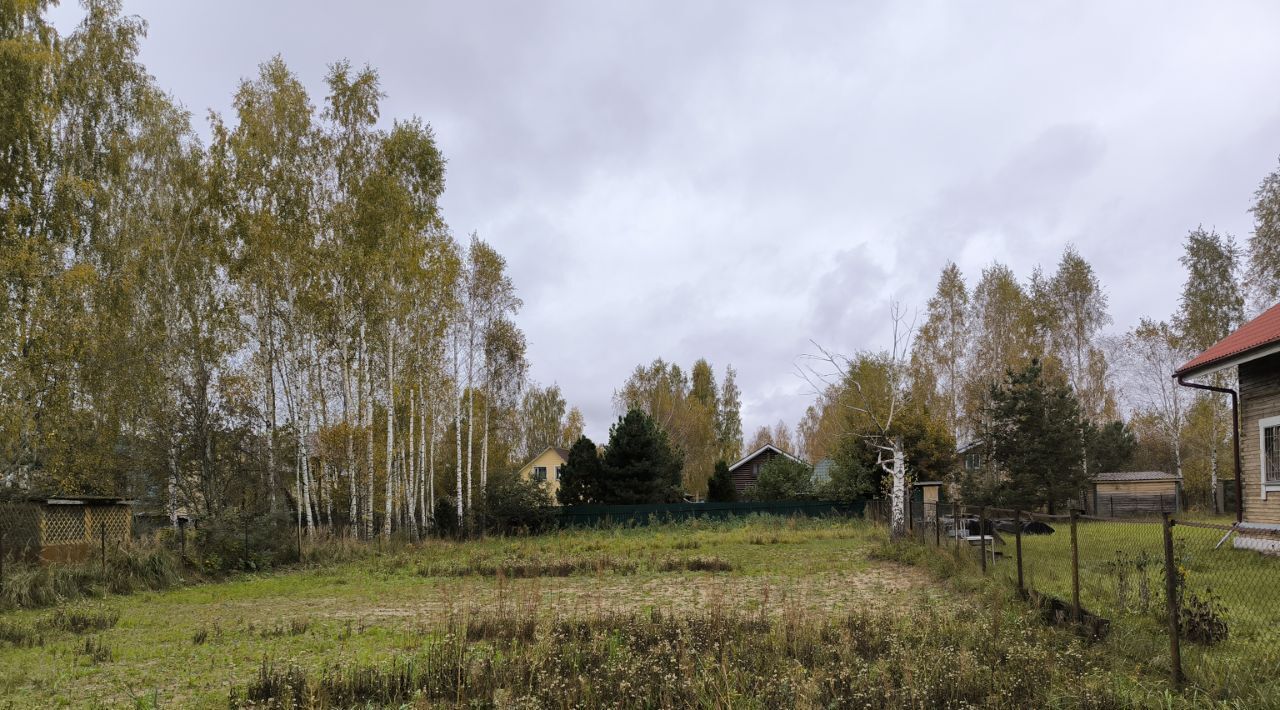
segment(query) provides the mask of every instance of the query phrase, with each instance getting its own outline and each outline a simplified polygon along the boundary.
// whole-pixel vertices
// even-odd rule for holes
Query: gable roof
[[[522,470],[530,465],[539,458],[549,451],[555,451],[561,459],[567,462],[569,451],[561,447],[555,446],[547,446],[535,455],[520,468]]]
[[[1226,337],[1183,365],[1173,375],[1183,377],[1194,374],[1204,374],[1252,360],[1274,352],[1280,352],[1280,304],[1276,304]]]
[[[776,453],[787,457],[799,463],[806,463],[797,457],[770,444],[766,444],[742,458],[733,464],[729,466],[729,472],[733,471],[755,458],[765,451],[770,450]]]
[[[1176,481],[1181,479],[1179,475],[1156,471],[1147,471],[1145,472],[1105,472],[1094,475],[1092,479],[1095,482],[1127,482],[1150,481]]]

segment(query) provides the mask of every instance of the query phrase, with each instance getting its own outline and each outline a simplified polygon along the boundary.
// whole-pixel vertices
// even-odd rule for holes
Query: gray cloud
[[[570,401],[583,407],[592,436],[603,435],[612,417],[611,392],[636,364],[660,356],[686,364],[700,356],[739,368],[747,429],[782,418],[794,422],[808,401],[792,367],[811,339],[848,350],[886,347],[889,299],[922,309],[944,262],[954,259],[972,280],[983,266],[1000,259],[1025,276],[1036,263],[1051,267],[1068,241],[1094,264],[1109,291],[1117,329],[1173,309],[1182,277],[1176,254],[1185,232],[1201,223],[1246,237],[1251,192],[1280,154],[1280,96],[1268,90],[1280,70],[1279,7],[1262,1],[1216,6],[1060,2],[731,4],[715,3],[449,3],[227,2],[201,5],[125,0],[125,8],[151,21],[142,57],[161,83],[201,116],[207,107],[226,112],[237,81],[280,52],[322,101],[325,64],[344,57],[379,68],[387,95],[385,119],[418,115],[432,123],[450,163],[444,209],[456,233],[478,232],[505,253],[526,305],[519,322],[528,334],[533,377],[560,383]],[[72,5],[54,11],[64,25],[80,12]]]

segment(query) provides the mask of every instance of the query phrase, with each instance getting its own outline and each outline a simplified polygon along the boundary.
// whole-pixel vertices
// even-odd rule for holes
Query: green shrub
[[[481,517],[488,532],[501,535],[538,533],[550,529],[557,516],[544,486],[537,482],[525,480],[514,474],[493,476],[486,484]]]
[[[814,491],[812,476],[812,470],[808,465],[785,456],[776,456],[762,466],[757,481],[746,491],[746,497],[751,500],[764,501],[801,500],[812,498]]]

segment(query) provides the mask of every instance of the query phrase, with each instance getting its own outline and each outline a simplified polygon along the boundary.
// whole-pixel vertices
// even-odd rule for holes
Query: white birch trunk
[[[348,477],[349,488],[348,525],[350,526],[349,535],[356,538],[358,512],[357,507],[357,476],[354,446],[354,424],[351,418],[350,408],[352,403],[350,375],[350,364],[345,344],[342,355],[343,419],[346,428],[345,447],[346,470]]]
[[[489,439],[489,419],[490,409],[487,396],[486,398],[484,412],[484,418],[480,470],[480,494],[483,500],[487,486],[488,445]]]
[[[263,343],[266,349],[265,367],[266,377],[266,397],[268,409],[267,428],[267,473],[270,507],[273,512],[277,509],[276,489],[277,485],[275,466],[275,441],[276,403],[274,377],[274,337],[270,324],[269,311],[263,303],[260,307],[259,317],[264,319],[265,326],[261,328]]]
[[[1221,505],[1219,491],[1218,453],[1219,433],[1219,408],[1216,401],[1211,403],[1212,407],[1211,414],[1211,437],[1210,456],[1211,500],[1212,508],[1215,514],[1221,514]]]
[[[426,522],[430,513],[426,508],[426,476],[427,439],[426,420],[427,415],[426,408],[425,390],[420,378],[418,391],[419,403],[419,441],[418,450],[419,460],[417,469],[419,482],[418,487],[419,531],[425,530]]]
[[[466,454],[466,505],[469,510],[473,510],[472,492],[474,443],[473,445],[474,419],[474,393],[472,357],[468,356],[467,387],[468,402]]]
[[[394,408],[395,404],[393,379],[394,373],[394,339],[389,336],[386,367],[387,387],[387,413],[386,420],[387,424],[386,443],[386,472],[383,529],[382,534],[384,538],[389,538],[392,530],[393,505],[394,455]]]
[[[310,467],[310,458],[308,448],[305,442],[307,436],[304,432],[300,443],[301,463],[303,486],[303,495],[307,530],[310,538],[314,539],[315,533],[315,515],[313,511],[313,488]]]
[[[464,513],[463,496],[462,442],[461,438],[462,416],[461,393],[458,389],[458,381],[459,367],[457,350],[455,347],[454,380],[455,404],[456,473],[457,477],[456,486],[456,511],[459,525],[461,525]]]
[[[178,477],[177,448],[172,442],[168,450],[169,475],[167,497],[167,510],[171,527],[175,529],[178,527],[178,503],[177,505]]]
[[[436,426],[436,415],[435,406],[433,401],[430,415],[431,429],[428,441],[428,476],[427,491],[429,498],[426,520],[428,529],[434,528],[435,500],[434,464],[435,460]]]
[[[374,451],[373,410],[373,385],[369,362],[370,358],[364,338],[364,327],[362,323],[361,332],[361,348],[363,353],[362,368],[364,391],[364,422],[366,438],[366,495],[364,517],[366,539],[372,540],[374,536],[374,517],[373,513],[374,499]]]
[[[416,458],[414,448],[416,444],[415,433],[416,405],[416,392],[411,388],[409,395],[410,409],[408,423],[408,451],[406,457],[405,503],[411,540],[416,541],[417,535],[416,514],[417,510],[416,471]]]
[[[892,448],[892,467],[890,471],[892,479],[891,528],[891,537],[898,538],[906,536],[906,476],[903,446],[901,438],[894,438]]]

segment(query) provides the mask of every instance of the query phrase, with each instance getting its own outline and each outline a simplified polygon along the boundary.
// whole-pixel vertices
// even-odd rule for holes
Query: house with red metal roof
[[[1277,304],[1183,365],[1173,374],[1182,385],[1224,393],[1230,396],[1236,413],[1235,454],[1238,497],[1237,515],[1242,535],[1236,543],[1247,542],[1243,533],[1251,528],[1280,531],[1280,304]],[[1234,391],[1192,381],[1197,378],[1234,367],[1238,374],[1238,389]],[[1259,546],[1280,550],[1280,539],[1258,538]]]

